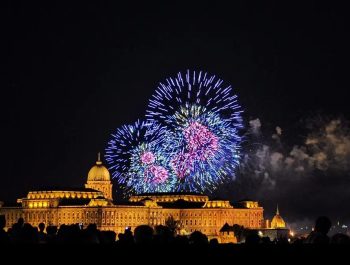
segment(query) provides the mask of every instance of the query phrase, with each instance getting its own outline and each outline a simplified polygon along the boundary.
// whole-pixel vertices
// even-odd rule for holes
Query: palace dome
[[[110,174],[108,170],[102,163],[102,161],[100,161],[100,153],[98,156],[98,160],[94,166],[92,167],[88,173],[88,181],[110,181]]]
[[[273,218],[271,222],[271,228],[285,228],[286,226],[285,222],[282,217],[281,217],[279,213],[278,206],[277,207],[276,215]]]

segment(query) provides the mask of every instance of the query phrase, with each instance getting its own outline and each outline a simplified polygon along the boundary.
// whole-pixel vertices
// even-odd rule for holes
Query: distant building
[[[276,215],[272,218],[271,225],[267,219],[265,222],[265,228],[259,230],[259,232],[260,236],[265,237],[269,237],[271,240],[286,239],[290,236],[290,231],[287,227],[286,229],[286,224],[279,212],[279,209],[277,205]]]
[[[59,226],[63,224],[71,224],[80,223],[85,226],[94,222],[100,230],[111,230],[117,233],[123,232],[127,226],[133,229],[140,225],[146,224],[151,226],[164,225],[166,220],[171,216],[180,223],[180,233],[187,234],[199,230],[210,238],[218,238],[219,242],[235,242],[234,231],[222,229],[225,224],[230,225],[237,224],[252,229],[261,229],[265,227],[265,223],[263,215],[263,208],[255,201],[242,201],[232,206],[229,201],[221,200],[209,200],[208,196],[194,193],[169,193],[143,194],[131,196],[128,203],[122,204],[114,204],[112,198],[112,185],[109,172],[99,159],[89,171],[85,188],[73,189],[59,189],[55,188],[29,192],[26,197],[17,200],[17,205],[12,207],[0,204],[0,215],[5,215],[7,223],[5,228],[10,228],[21,217],[27,222],[35,226],[42,222],[48,225]],[[280,216],[272,223],[278,227],[285,223]],[[279,216],[278,211],[275,217]]]
[[[286,226],[285,222],[281,216],[280,217],[278,206],[277,207],[276,213],[271,222],[271,227],[269,227],[275,229],[282,228],[286,228]]]

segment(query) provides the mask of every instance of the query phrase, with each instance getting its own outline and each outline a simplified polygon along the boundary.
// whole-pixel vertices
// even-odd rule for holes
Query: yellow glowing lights
[[[28,205],[29,208],[46,208],[50,206],[48,205],[50,205],[48,201],[35,201],[33,202],[29,202]]]

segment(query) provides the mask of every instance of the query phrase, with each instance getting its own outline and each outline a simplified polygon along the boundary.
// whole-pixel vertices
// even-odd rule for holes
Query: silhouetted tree
[[[175,220],[173,216],[171,214],[165,221],[165,226],[169,228],[173,235],[177,234],[177,233],[180,229],[180,222],[179,220]]]

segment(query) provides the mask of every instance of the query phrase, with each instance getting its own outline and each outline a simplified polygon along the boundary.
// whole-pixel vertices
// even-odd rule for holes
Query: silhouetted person
[[[219,243],[217,238],[212,238],[209,242],[210,247],[215,248],[219,246]]]
[[[267,245],[268,245],[272,243],[270,238],[267,236],[261,238],[261,243]]]
[[[46,228],[47,236],[47,243],[52,244],[58,243],[57,242],[57,226],[49,226]]]
[[[5,231],[4,229],[6,225],[6,219],[4,215],[0,215],[0,244],[9,244],[10,242],[9,236],[8,235]]]
[[[24,225],[24,220],[22,217],[18,219],[17,224],[18,226],[22,228]]]
[[[47,243],[47,236],[44,231],[45,227],[45,224],[44,223],[40,223],[38,227],[39,227],[38,239],[38,243],[40,244],[44,244]]]
[[[204,246],[208,245],[208,240],[207,236],[200,232],[200,231],[196,231],[192,233],[189,238],[189,244],[196,246]]]
[[[38,232],[37,228],[28,223],[25,223],[23,226],[20,238],[20,243],[29,244],[34,244],[38,243]]]
[[[155,235],[153,236],[153,240],[155,244],[162,245],[168,244],[172,242],[173,242],[174,237],[174,233],[169,227],[161,225],[159,225],[155,227]]]
[[[100,243],[99,234],[99,230],[97,228],[96,224],[89,224],[86,229],[85,229],[83,233],[84,233],[84,238],[83,242],[85,243],[92,244],[98,244]]]
[[[141,245],[150,245],[152,241],[153,237],[153,230],[150,226],[146,225],[141,225],[137,227],[136,227],[134,231],[134,239],[136,244]]]
[[[312,231],[306,239],[304,243],[311,244],[328,244],[329,242],[329,238],[327,235],[331,227],[331,222],[329,218],[325,216],[320,216],[322,217],[318,217],[315,223],[314,231]]]
[[[13,224],[12,227],[10,236],[11,240],[15,243],[19,243],[21,240],[24,224],[24,220],[23,218],[19,218],[17,222],[18,223]]]
[[[116,238],[116,233],[113,231],[101,231],[100,233],[100,237],[99,237],[101,245],[102,244],[113,244],[115,242]]]

